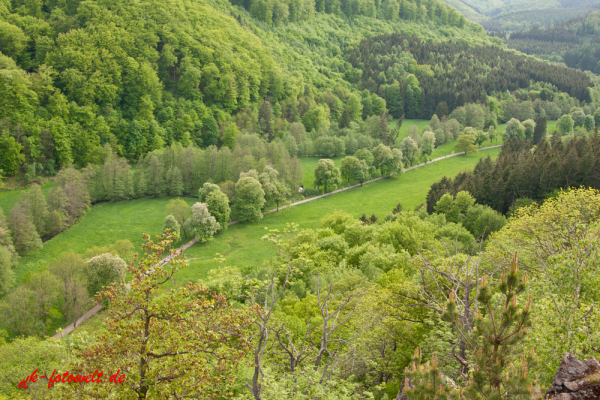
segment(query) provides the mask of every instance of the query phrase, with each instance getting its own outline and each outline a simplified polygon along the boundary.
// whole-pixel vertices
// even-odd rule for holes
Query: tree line
[[[201,189],[209,182],[225,195],[227,211],[230,203],[235,205],[236,219],[255,220],[261,217],[265,207],[277,206],[298,190],[303,178],[303,169],[298,159],[290,156],[283,142],[266,143],[254,135],[240,135],[232,152],[227,146],[218,149],[214,146],[202,149],[191,145],[184,149],[180,142],[160,150],[156,150],[139,159],[136,165],[130,166],[126,160],[117,156],[109,145],[105,145],[98,164],[89,164],[85,168],[77,169],[72,166],[59,170],[54,185],[46,196],[39,185],[34,185],[23,194],[7,215],[0,208],[0,269],[6,277],[1,286],[3,292],[12,285],[12,270],[16,267],[19,257],[42,247],[42,243],[73,225],[95,203],[107,201],[120,201],[146,197],[170,196],[175,197],[186,195],[196,197]],[[250,210],[244,210],[242,205],[249,201],[239,189],[241,179],[249,174],[252,178],[248,190],[260,193],[256,204],[247,205]],[[221,218],[220,222],[226,228],[227,222]]]
[[[464,27],[467,22],[466,18],[456,10],[440,1],[434,0],[417,1],[407,0],[389,0],[384,2],[369,0],[320,0],[312,2],[303,0],[272,1],[266,0],[230,0],[231,4],[243,7],[253,17],[269,25],[276,25],[285,24],[289,22],[293,23],[314,18],[315,13],[322,13],[333,14],[350,18],[358,16],[364,16],[395,21],[401,19],[419,22],[431,21],[443,26],[451,26]]]
[[[454,195],[461,191],[468,191],[481,204],[487,205],[504,214],[520,206],[542,201],[560,189],[581,186],[598,188],[600,184],[598,180],[600,164],[600,137],[596,134],[591,137],[574,137],[564,144],[559,135],[553,135],[552,139],[541,138],[538,144],[534,147],[531,141],[515,139],[508,140],[496,160],[492,161],[490,157],[480,160],[472,172],[463,172],[452,178],[445,177],[431,186],[427,198],[427,209],[432,212],[440,198],[447,193]]]

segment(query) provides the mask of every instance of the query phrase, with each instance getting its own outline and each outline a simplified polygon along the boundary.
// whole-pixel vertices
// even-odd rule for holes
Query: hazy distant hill
[[[469,19],[481,23],[488,30],[498,31],[503,30],[512,31],[528,29],[536,25],[544,26],[571,19],[584,16],[591,11],[600,9],[600,0],[488,0],[443,0],[453,6]]]

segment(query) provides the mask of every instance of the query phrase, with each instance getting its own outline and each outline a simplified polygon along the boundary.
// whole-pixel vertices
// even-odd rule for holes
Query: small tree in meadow
[[[475,144],[475,137],[471,136],[473,135],[462,135],[458,138],[458,142],[454,146],[456,150],[460,152],[464,152],[466,156],[467,152],[477,152],[478,150]]]
[[[330,159],[320,159],[315,170],[315,184],[324,188],[324,192],[336,190],[341,183],[341,174],[339,168],[335,167],[334,162]]]
[[[175,234],[180,235],[181,229],[181,227],[173,215],[167,215],[165,219],[164,224],[162,230],[162,234],[166,234],[167,228],[171,234]]]
[[[220,229],[220,225],[216,220],[209,212],[206,203],[197,202],[191,207],[192,216],[186,221],[185,226],[186,231],[193,235],[199,242],[204,242],[212,240],[213,235]]]
[[[239,179],[235,186],[235,200],[233,208],[234,214],[238,218],[243,221],[247,221],[256,222],[262,219],[261,209],[265,203],[265,193],[259,181],[253,177],[249,176],[244,176]]]
[[[124,282],[127,266],[124,260],[118,256],[109,253],[105,253],[87,260],[86,267],[84,271],[86,279],[86,287],[90,296],[94,296],[101,291],[103,287],[108,287],[111,283],[123,284]]]

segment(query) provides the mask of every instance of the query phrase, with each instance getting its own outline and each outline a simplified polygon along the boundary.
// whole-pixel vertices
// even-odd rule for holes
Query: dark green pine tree
[[[212,115],[208,115],[202,119],[202,130],[201,128],[202,136],[202,142],[205,147],[212,145],[217,145],[219,136],[219,129],[216,121]]]
[[[541,139],[545,137],[547,133],[547,120],[545,116],[541,116],[536,119],[536,124],[533,135],[533,144],[536,145],[541,141]]]
[[[364,225],[368,224],[369,220],[366,216],[366,215],[364,212],[360,218],[359,216],[359,222],[360,220],[363,224]]]
[[[395,82],[394,84],[386,86],[385,94],[386,98],[386,104],[389,110],[389,113],[395,118],[400,118],[404,114],[404,110],[402,98],[402,94],[400,86],[398,82]]]
[[[362,115],[362,119],[365,120],[370,116],[373,115],[373,103],[370,96],[365,96],[361,101],[362,107],[363,105]]]
[[[374,213],[373,213],[369,219],[369,224],[374,224],[378,222],[378,219]]]
[[[405,115],[407,119],[415,119],[418,117],[417,112],[417,106],[415,102],[413,89],[409,86],[408,87],[405,94]]]
[[[381,136],[380,138],[383,144],[390,145],[391,138],[390,134],[389,125],[388,115],[386,111],[380,115],[380,126]]]
[[[420,112],[421,112],[421,118],[429,120],[431,119],[435,112],[435,103],[434,94],[427,92],[424,91],[423,101]]]
[[[269,141],[273,141],[275,133],[273,127],[272,121],[273,115],[271,103],[269,101],[265,100],[260,107],[258,115],[259,123],[263,133],[263,136]]]
[[[456,105],[456,108],[464,106],[467,102],[467,97],[465,92],[463,91],[459,93],[459,94],[457,97],[455,107]]]
[[[342,115],[339,123],[339,127],[342,128],[347,128],[350,126],[350,122],[352,122],[352,119],[349,111],[346,107],[342,113]]]
[[[445,101],[441,101],[437,106],[435,113],[438,117],[438,118],[443,119],[441,118],[446,117],[449,115],[449,111],[447,103]]]
[[[530,311],[532,297],[531,293],[525,302],[519,300],[526,293],[527,283],[527,274],[519,276],[517,253],[515,253],[508,271],[503,272],[497,289],[492,292],[487,275],[482,276],[477,295],[479,309],[476,313],[473,327],[470,332],[465,330],[465,325],[459,318],[454,290],[450,294],[446,311],[442,318],[450,322],[458,333],[458,340],[463,341],[470,350],[472,360],[459,360],[464,366],[469,375],[466,385],[458,390],[452,389],[438,369],[436,355],[424,366],[420,366],[418,350],[415,353],[415,361],[412,369],[407,368],[406,375],[411,383],[405,383],[405,393],[409,399],[432,399],[436,398],[482,400],[532,400],[534,379],[529,372],[536,359],[533,349],[529,351],[523,348],[523,342],[528,330],[532,325]]]

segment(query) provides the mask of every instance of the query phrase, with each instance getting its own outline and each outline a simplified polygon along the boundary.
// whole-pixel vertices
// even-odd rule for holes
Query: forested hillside
[[[509,48],[513,48],[527,54],[534,55],[540,58],[558,62],[564,62],[568,67],[600,73],[600,48],[598,36],[600,32],[600,11],[590,13],[585,17],[574,19],[545,28],[535,27],[530,30],[513,32],[504,40]]]
[[[567,24],[517,33],[514,40],[563,43],[565,65],[541,61],[510,49],[441,0],[0,0],[0,188],[0,243],[0,399],[390,400],[394,399],[541,400],[565,352],[579,358],[600,356],[600,273],[600,89],[595,56],[596,14]],[[544,6],[563,14],[589,6],[585,0],[522,3],[499,0],[464,0],[464,11],[501,18],[524,9],[544,17]]]
[[[108,143],[117,154],[133,162],[149,151],[177,142],[205,147],[212,145],[232,145],[238,129],[259,133],[271,140],[290,123],[305,117],[306,112],[315,113],[318,121],[337,122],[344,108],[353,108],[352,81],[361,74],[344,60],[343,52],[366,36],[400,30],[440,39],[444,35],[461,37],[470,42],[488,42],[480,28],[467,22],[459,13],[440,2],[430,1],[419,5],[409,1],[378,3],[371,1],[324,4],[308,2],[255,2],[236,5],[198,1],[171,0],[167,2],[82,2],[56,3],[4,2],[0,12],[1,90],[0,97],[2,128],[0,167],[9,176],[29,168],[30,175],[43,171],[50,175],[72,162],[79,167],[98,162],[101,147]],[[340,110],[327,111],[322,95]],[[266,99],[265,115],[259,116],[258,109]],[[229,139],[222,137],[229,126]]]
[[[582,101],[591,102],[589,89],[593,85],[589,77],[583,73],[572,70],[543,63],[491,46],[470,46],[456,42],[428,43],[415,37],[399,35],[385,35],[362,42],[360,47],[353,49],[349,56],[350,62],[364,71],[361,82],[361,86],[375,91],[379,83],[387,82],[391,83],[396,77],[405,75],[405,68],[414,74],[400,84],[393,84],[385,87],[385,96],[392,115],[399,117],[404,114],[408,118],[419,118],[430,119],[439,104],[444,102],[450,112],[468,103],[487,103],[487,97],[508,91],[513,92],[519,89],[529,88],[531,84],[544,82],[569,95]]]

